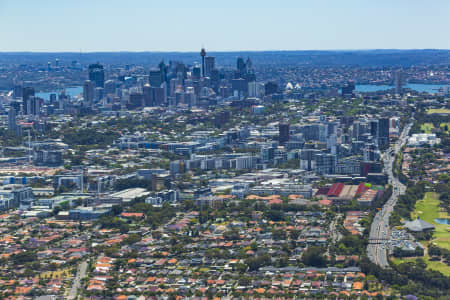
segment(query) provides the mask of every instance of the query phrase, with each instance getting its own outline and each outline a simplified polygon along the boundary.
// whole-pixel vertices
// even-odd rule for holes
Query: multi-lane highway
[[[396,144],[392,146],[384,155],[383,159],[385,171],[389,178],[389,182],[393,187],[392,195],[379,212],[375,216],[371,226],[369,237],[369,243],[367,251],[370,260],[382,267],[388,267],[389,265],[386,250],[387,242],[389,239],[390,232],[389,223],[389,218],[394,208],[399,195],[405,193],[406,187],[393,175],[393,165],[396,156],[406,142],[407,140],[408,134],[412,126],[412,122],[404,127],[399,139]]]

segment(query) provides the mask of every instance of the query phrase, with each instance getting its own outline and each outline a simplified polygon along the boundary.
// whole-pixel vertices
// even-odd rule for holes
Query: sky
[[[110,51],[197,51],[203,46],[209,51],[282,50],[394,49],[450,49],[450,39],[448,35],[450,28],[450,0],[241,0],[158,0],[0,0],[0,51],[83,52]]]

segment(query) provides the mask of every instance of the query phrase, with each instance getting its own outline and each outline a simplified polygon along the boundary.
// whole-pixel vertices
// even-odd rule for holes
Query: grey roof
[[[435,228],[435,226],[425,221],[418,218],[417,219],[405,223],[405,227],[409,230],[414,232],[418,232]]]

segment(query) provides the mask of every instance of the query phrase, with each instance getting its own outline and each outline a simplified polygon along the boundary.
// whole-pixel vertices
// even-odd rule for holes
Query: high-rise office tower
[[[163,87],[152,87],[153,95],[153,99],[154,105],[159,106],[166,105],[166,95],[165,88]]]
[[[93,105],[94,97],[94,85],[92,81],[88,80],[84,82],[83,89],[83,97],[85,102],[88,106],[92,106]]]
[[[253,69],[252,61],[251,61],[249,57],[248,56],[246,63],[245,63],[247,71],[249,71]]]
[[[259,98],[263,97],[265,92],[264,89],[264,84],[260,82],[252,81],[248,83],[248,97],[253,98]]]
[[[51,94],[50,95],[50,99],[49,97],[50,103],[50,104],[54,105],[57,101],[57,94],[53,93]]]
[[[274,82],[267,82],[265,85],[265,95],[269,95],[274,94],[278,92],[278,85]]]
[[[27,115],[31,115],[38,116],[40,115],[41,103],[42,99],[34,96],[30,96],[27,100],[24,105],[24,114]]]
[[[191,77],[193,81],[199,81],[201,76],[201,70],[200,66],[196,65],[198,66],[194,66],[192,70]]]
[[[195,91],[193,87],[187,87],[186,89],[185,98],[186,104],[190,106],[195,106],[196,104],[196,96]]]
[[[162,82],[166,82],[168,81],[167,74],[168,68],[166,64],[165,64],[163,60],[162,60],[158,66],[158,67],[160,71],[161,76],[161,80]]]
[[[268,145],[261,148],[260,153],[261,159],[263,163],[268,163],[272,161],[274,157],[275,153],[275,148],[271,146]]]
[[[177,62],[175,66],[175,74],[177,74],[177,77],[183,82],[187,77],[187,69],[185,64],[181,62]]]
[[[100,87],[96,87],[94,93],[95,98],[94,96],[95,101],[99,102],[99,101],[103,99],[104,95],[104,88]]]
[[[10,107],[10,108],[8,112],[8,130],[13,133],[16,134],[17,130],[16,115],[16,111],[14,107]]]
[[[240,56],[237,60],[237,69],[239,72],[242,77],[246,72],[246,65],[244,59],[241,57]]]
[[[217,93],[219,87],[220,81],[220,74],[219,70],[214,68],[211,72],[209,76],[210,76],[211,82],[211,86],[216,93]]]
[[[204,78],[205,74],[205,60],[206,52],[204,48],[202,48],[200,54],[202,58],[202,75]]]
[[[89,65],[88,69],[89,75],[89,80],[93,83],[95,87],[104,87],[104,70],[103,65],[99,64],[101,63],[95,63],[97,64],[93,64]]]
[[[206,76],[212,77],[211,76],[212,71],[215,69],[215,57],[209,56],[207,57],[205,57],[205,72]]]
[[[13,89],[13,97],[17,99],[22,98],[23,93],[23,89],[22,85],[15,85]]]
[[[397,70],[396,72],[395,70],[394,77],[395,93],[399,95],[403,94],[402,93],[403,79],[403,74],[401,70]]]
[[[389,136],[389,130],[390,126],[389,125],[389,121],[390,119],[386,117],[387,118],[380,118],[378,121],[378,142],[379,148],[383,150],[388,148],[390,143]]]
[[[154,103],[153,98],[153,92],[152,88],[149,84],[145,84],[143,88],[144,106],[147,107],[153,106]]]
[[[363,160],[367,162],[368,161],[376,161],[379,153],[376,148],[375,144],[371,143],[367,143],[364,148],[363,151]]]
[[[104,91],[106,95],[113,94],[115,94],[116,90],[116,84],[113,80],[109,80],[105,82],[105,86]]]
[[[287,123],[280,123],[279,126],[279,143],[282,145],[289,141],[290,135],[290,125]]]
[[[160,69],[151,69],[149,75],[149,82],[151,86],[155,88],[159,88],[161,85],[163,81],[162,78],[162,74]]]
[[[127,104],[128,109],[134,109],[142,107],[144,104],[144,96],[142,93],[136,92],[132,92],[129,96],[129,101],[128,106]]]
[[[244,95],[248,94],[248,84],[246,80],[242,78],[238,78],[240,79],[232,79],[232,81],[231,81],[233,93],[236,93],[240,98],[246,96]]]
[[[169,94],[172,98],[175,94],[176,89],[177,91],[178,86],[182,85],[181,84],[180,80],[177,78],[171,78],[169,84]]]
[[[331,174],[335,174],[336,170],[336,166],[337,162],[336,155],[324,153],[319,153],[314,155],[315,163],[315,170],[317,174],[324,175]]]
[[[321,150],[313,149],[301,149],[299,154],[300,162],[300,168],[304,170],[309,170],[307,171],[314,169],[316,165],[315,155],[321,152],[319,151]]]
[[[30,114],[30,112],[28,112],[28,104],[29,98],[34,96],[35,95],[35,91],[34,88],[30,87],[24,87],[22,91],[22,98],[23,110],[23,114],[26,115]]]
[[[369,121],[370,129],[370,133],[372,137],[376,140],[378,139],[378,120],[371,120]]]

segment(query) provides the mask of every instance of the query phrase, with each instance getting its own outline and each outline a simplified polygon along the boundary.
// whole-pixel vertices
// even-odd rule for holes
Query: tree
[[[128,232],[129,230],[129,225],[128,225],[124,223],[122,223],[119,228],[120,232],[120,233],[124,234]]]
[[[285,231],[284,231],[280,229],[273,229],[272,232],[272,238],[275,240],[282,240],[286,239],[286,235]]]
[[[37,260],[37,256],[35,252],[31,251],[23,251],[25,252],[21,252],[12,256],[12,259],[15,265],[21,265],[28,262],[32,262],[35,260]]]
[[[323,254],[324,254],[325,250],[324,248],[315,246],[311,246],[303,253],[302,257],[302,261],[305,265],[309,266],[320,267],[325,267],[327,263],[327,261]]]
[[[141,240],[141,236],[137,234],[131,234],[123,240],[123,243],[126,244],[131,245],[140,241]]]

